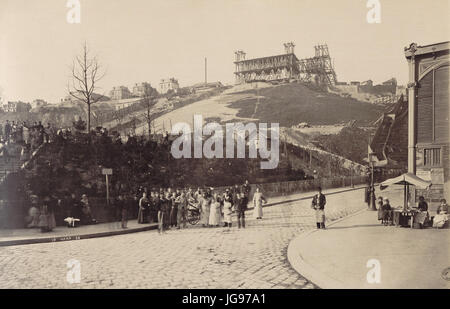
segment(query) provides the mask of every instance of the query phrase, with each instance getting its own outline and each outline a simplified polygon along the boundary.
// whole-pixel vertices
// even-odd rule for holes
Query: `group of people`
[[[428,204],[425,200],[423,196],[420,196],[416,211],[413,217],[413,221],[418,224],[421,229],[428,225],[428,224],[432,222],[431,226],[437,228],[441,228],[447,223],[449,219],[448,214],[448,207],[447,203],[445,199],[440,199],[440,204],[437,209],[434,217],[429,216],[428,208]],[[391,206],[388,198],[384,198],[380,196],[377,201],[378,211],[378,219],[385,225],[393,225],[393,210]]]
[[[55,134],[54,129],[49,123],[46,128],[40,121],[29,125],[26,121],[18,122],[6,120],[6,123],[2,126],[0,123],[0,156],[4,158],[5,162],[8,162],[11,155],[8,151],[8,145],[13,144],[22,146],[21,156],[28,152],[34,150],[40,145],[45,142],[50,142],[51,137]]]
[[[199,188],[195,191],[191,188],[177,189],[167,188],[149,191],[141,186],[135,194],[126,194],[120,191],[111,202],[111,207],[115,212],[113,221],[120,220],[122,228],[126,229],[129,216],[136,215],[134,211],[137,207],[137,223],[141,224],[158,222],[159,234],[170,228],[182,229],[187,227],[188,213],[190,208],[200,215],[200,224],[204,227],[216,227],[221,226],[231,228],[233,224],[233,217],[237,217],[237,228],[245,228],[245,212],[248,208],[251,187],[247,180],[242,186],[237,185],[226,189],[220,193],[213,188]],[[28,211],[25,221],[28,228],[40,228],[42,233],[52,231],[58,223],[66,222],[68,227],[75,227],[79,225],[93,224],[97,222],[93,217],[89,200],[86,194],[81,195],[81,199],[77,198],[76,194],[72,193],[59,199],[54,196],[46,196],[40,200],[36,195],[31,195],[30,201],[31,206]],[[254,208],[254,219],[263,219],[263,204],[268,202],[260,190],[260,188],[256,188],[252,201]]]
[[[226,188],[224,192],[219,193],[213,188],[199,188],[195,191],[191,188],[178,189],[174,190],[170,188],[148,191],[144,189],[140,189],[141,193],[138,203],[138,223],[158,222],[158,227],[159,233],[163,233],[167,228],[185,228],[187,224],[188,212],[190,208],[200,214],[200,221],[203,227],[217,227],[221,226],[231,228],[233,223],[233,214],[236,212],[238,228],[245,228],[245,212],[248,206],[251,188],[247,180],[242,186],[236,185],[234,187]],[[258,187],[253,195],[254,213],[255,219],[263,219],[262,204],[268,202],[261,192]],[[122,222],[122,227],[126,227],[124,216]],[[124,200],[120,194],[118,197],[119,201]],[[126,216],[126,210],[122,213]]]
[[[93,218],[89,200],[86,194],[82,195],[80,201],[73,192],[69,198],[57,199],[51,196],[45,196],[40,204],[38,196],[32,195],[31,198],[31,206],[25,219],[26,225],[29,228],[40,228],[41,232],[51,232],[56,226],[57,219],[66,221],[68,227],[76,227],[75,223],[80,224],[95,224],[96,220]]]

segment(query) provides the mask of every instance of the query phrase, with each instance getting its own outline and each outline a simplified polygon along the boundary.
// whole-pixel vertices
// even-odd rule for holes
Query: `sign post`
[[[102,174],[105,175],[106,179],[106,193],[107,205],[109,208],[110,203],[109,200],[109,178],[108,176],[113,174],[113,170],[110,168],[103,168],[102,170]]]

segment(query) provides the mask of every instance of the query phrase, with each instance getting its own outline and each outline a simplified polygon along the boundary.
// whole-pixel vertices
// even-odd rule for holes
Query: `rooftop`
[[[413,56],[413,55],[417,56],[418,55],[423,55],[431,53],[443,51],[450,50],[450,41],[445,41],[447,42],[442,42],[428,45],[420,46],[415,43],[411,43],[409,47],[405,47],[405,54],[406,58],[409,58]]]

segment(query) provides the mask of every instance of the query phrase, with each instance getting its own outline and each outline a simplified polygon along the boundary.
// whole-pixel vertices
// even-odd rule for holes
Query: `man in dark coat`
[[[69,207],[71,207],[70,214],[70,216],[77,219],[81,219],[82,215],[82,211],[80,203],[76,197],[76,194],[72,192],[71,197],[68,203],[69,203]]]
[[[241,225],[244,229],[245,227],[245,212],[247,209],[247,200],[245,197],[244,193],[239,193],[238,196],[236,207],[237,216],[238,224],[238,228],[241,228]]]
[[[326,198],[324,194],[322,194],[322,192],[321,187],[318,187],[318,193],[313,197],[312,204],[312,208],[315,209],[316,215],[316,224],[318,229],[323,228],[321,229],[325,229],[325,216],[324,209],[326,202]]]
[[[11,123],[10,125],[9,120],[6,120],[6,123],[4,129],[5,136],[5,140],[9,142],[10,141],[11,127]]]
[[[244,201],[242,202],[246,203],[246,205],[248,204],[250,196],[251,187],[248,181],[247,179],[242,187],[241,193],[245,194],[244,195]]]
[[[125,195],[119,194],[117,198],[116,204],[117,208],[120,213],[121,217],[121,226],[124,230],[125,229],[127,228],[128,216],[128,212],[132,205],[134,201],[133,197],[130,197]]]

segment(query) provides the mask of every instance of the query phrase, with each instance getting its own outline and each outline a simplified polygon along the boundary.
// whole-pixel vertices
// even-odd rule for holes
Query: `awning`
[[[423,179],[411,173],[406,173],[397,177],[389,179],[385,181],[380,184],[380,189],[382,190],[391,185],[413,185],[419,188],[420,189],[426,189],[431,186],[431,182]]]

